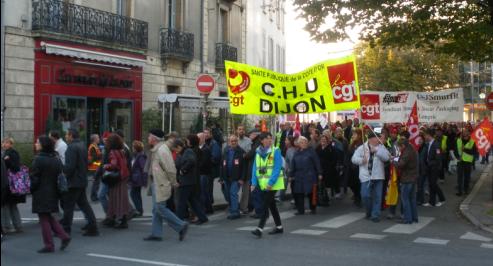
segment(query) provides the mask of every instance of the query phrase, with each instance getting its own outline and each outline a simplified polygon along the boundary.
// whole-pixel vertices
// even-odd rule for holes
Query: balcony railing
[[[225,60],[232,61],[237,61],[237,48],[229,45],[225,43],[216,43],[216,68],[219,69],[224,69],[224,62]]]
[[[161,56],[163,60],[173,59],[184,62],[189,62],[193,61],[194,55],[194,34],[184,32],[174,29],[163,28],[160,33],[161,51]]]
[[[87,39],[122,45],[120,46],[142,49],[147,49],[148,45],[148,23],[143,21],[83,6],[72,4],[57,0],[33,0],[32,26],[32,30],[36,31],[67,35],[73,37],[78,37],[82,39]]]

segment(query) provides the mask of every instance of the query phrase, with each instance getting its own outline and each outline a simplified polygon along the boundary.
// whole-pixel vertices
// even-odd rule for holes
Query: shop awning
[[[162,94],[158,96],[158,101],[162,103],[167,102],[173,103],[178,101],[180,108],[186,109],[199,110],[202,108],[203,102],[203,97],[194,95],[172,94]],[[229,109],[229,101],[227,97],[209,97],[208,100],[207,107],[217,109]]]
[[[51,54],[71,57],[75,58],[108,63],[122,65],[137,67],[143,67],[147,60],[132,57],[119,55],[110,53],[100,52],[84,49],[61,45],[44,42],[41,42],[41,47],[47,54]]]

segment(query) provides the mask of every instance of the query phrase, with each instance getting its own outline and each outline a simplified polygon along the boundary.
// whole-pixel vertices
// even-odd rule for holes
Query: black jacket
[[[68,188],[85,188],[88,182],[87,177],[87,169],[88,161],[87,150],[82,142],[78,139],[74,139],[68,146],[65,155],[65,161],[64,172],[66,176],[68,183]]]
[[[1,193],[0,191],[1,199],[1,205],[2,207],[5,203],[6,195],[7,191],[9,188],[9,184],[7,176],[7,172],[5,162],[2,156],[1,161]]]
[[[32,204],[32,213],[53,213],[58,212],[58,204],[59,196],[57,186],[58,175],[62,172],[63,168],[62,162],[61,162],[56,153],[46,153],[42,152],[34,158],[30,174],[31,182]]]
[[[439,171],[442,167],[442,154],[440,146],[440,143],[436,140],[435,139],[429,148],[427,143],[424,148],[424,160],[425,166],[428,171]]]
[[[198,180],[198,165],[197,156],[193,150],[188,147],[182,154],[178,156],[175,163],[177,171],[177,179],[180,185],[181,186],[196,185]]]
[[[260,146],[260,141],[259,143],[258,138],[257,138],[252,141],[252,145],[250,151],[246,153],[245,154],[246,166],[246,179],[244,180],[250,180],[252,176],[253,165],[255,161],[256,151],[259,146]]]
[[[207,145],[203,145],[203,147],[199,149],[198,159],[199,171],[199,175],[211,175],[211,152],[208,146]]]
[[[222,180],[234,181],[243,180],[243,182],[246,178],[246,164],[244,158],[245,151],[241,147],[237,146],[234,150],[232,165],[232,172],[230,176],[228,174],[228,155],[229,145],[223,151],[222,161],[221,168],[221,176],[220,174]]]

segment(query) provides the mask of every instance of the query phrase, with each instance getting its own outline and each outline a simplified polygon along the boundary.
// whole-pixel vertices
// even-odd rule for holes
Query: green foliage
[[[307,22],[305,28],[315,40],[323,42],[335,42],[350,39],[348,32],[355,29],[360,30],[360,40],[368,42],[372,45],[380,45],[384,47],[405,47],[424,48],[428,50],[453,56],[460,60],[484,62],[493,60],[493,1],[487,0],[468,1],[464,0],[386,0],[373,1],[361,0],[348,1],[331,0],[295,0],[294,3],[301,15]]]
[[[25,165],[28,167],[30,167],[32,163],[34,156],[34,148],[33,143],[15,143],[14,148],[19,154],[21,160],[21,164]]]
[[[142,134],[143,142],[147,142],[147,136],[150,129],[154,129],[157,128],[161,129],[162,127],[162,117],[161,110],[160,110],[156,108],[151,108],[142,111]]]
[[[386,48],[379,46],[372,47],[364,42],[357,46],[355,51],[358,56],[358,75],[361,88],[367,90],[378,90],[395,91],[410,90],[412,91],[435,90],[458,86],[459,82],[459,78],[458,61],[446,55],[432,53],[423,48],[419,49],[413,48],[408,49]]]

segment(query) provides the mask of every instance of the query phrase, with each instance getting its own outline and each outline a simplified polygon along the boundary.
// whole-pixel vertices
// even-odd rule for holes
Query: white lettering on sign
[[[333,90],[333,95],[334,99],[339,100],[341,99],[346,102],[350,102],[354,100],[356,93],[356,83],[354,80],[352,83],[343,85],[342,87],[340,86],[335,86],[331,89]]]
[[[362,105],[361,108],[362,113],[364,113],[371,117],[372,116],[373,116],[380,113],[380,107],[378,103],[371,105]]]
[[[484,133],[482,129],[483,128],[478,128],[475,132],[475,136],[478,141],[478,143],[477,144],[479,149],[488,151],[490,149],[491,145],[487,137]]]

